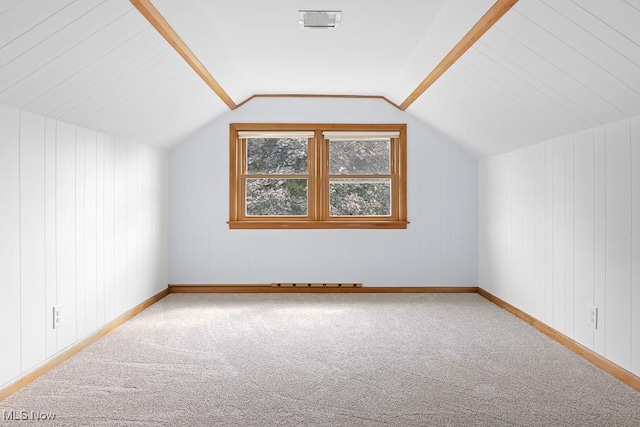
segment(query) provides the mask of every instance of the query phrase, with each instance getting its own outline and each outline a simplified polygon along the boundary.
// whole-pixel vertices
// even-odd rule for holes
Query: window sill
[[[227,222],[230,229],[406,229],[409,221],[359,221],[355,220],[343,221],[335,221],[231,221]]]

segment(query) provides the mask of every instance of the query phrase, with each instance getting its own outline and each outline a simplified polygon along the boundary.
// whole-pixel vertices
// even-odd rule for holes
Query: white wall
[[[176,284],[229,284],[309,281],[318,282],[358,281],[367,286],[437,285],[460,286],[477,285],[477,235],[478,161],[407,113],[397,110],[384,101],[367,99],[259,98],[234,111],[229,112],[189,138],[170,152],[170,282]],[[401,123],[408,124],[408,218],[410,222],[407,230],[228,230],[229,126],[230,122]]]
[[[640,376],[640,116],[584,131],[480,161],[480,253],[479,286],[485,289],[635,374]],[[588,303],[599,307],[599,325],[597,330],[588,327],[586,310]]]
[[[165,288],[167,284],[167,264],[168,154],[152,148],[9,107],[0,105],[0,277],[0,386],[22,375],[99,328],[132,307]],[[63,304],[63,327],[53,330],[52,306]]]

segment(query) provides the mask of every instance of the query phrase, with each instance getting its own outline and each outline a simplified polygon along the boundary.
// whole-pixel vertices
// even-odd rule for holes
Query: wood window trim
[[[406,229],[408,224],[407,217],[407,139],[406,124],[333,124],[311,123],[231,123],[229,131],[229,219],[228,224],[230,229]],[[238,131],[314,131],[314,137],[310,139],[308,163],[308,184],[309,192],[308,215],[304,217],[249,217],[245,216],[244,177],[246,153],[243,141],[238,136]],[[392,214],[388,217],[330,217],[328,205],[328,188],[329,184],[328,165],[328,152],[323,134],[324,131],[364,132],[381,131],[398,131],[400,136],[392,140],[391,150],[392,200]]]

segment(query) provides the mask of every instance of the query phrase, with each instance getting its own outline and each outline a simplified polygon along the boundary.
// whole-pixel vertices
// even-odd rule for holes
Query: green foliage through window
[[[391,179],[331,179],[329,184],[330,196],[330,216],[387,216],[391,215]]]
[[[247,172],[250,174],[307,174],[307,169],[308,143],[306,138],[249,138],[247,141]]]
[[[390,174],[390,139],[383,139],[380,140],[329,141],[329,164],[330,174],[334,175],[339,174]]]
[[[246,184],[246,207],[248,216],[307,216],[307,189],[308,185],[306,179],[271,179],[259,178],[257,179],[247,179]]]

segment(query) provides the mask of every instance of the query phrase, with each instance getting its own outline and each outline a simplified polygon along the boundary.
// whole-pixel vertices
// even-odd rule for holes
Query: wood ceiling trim
[[[381,99],[385,101],[394,107],[400,110],[400,106],[390,100],[384,96],[378,95],[348,95],[326,94],[256,94],[249,97],[238,104],[237,107],[240,107],[252,100],[256,98],[340,98],[363,99]]]
[[[439,78],[478,40],[503,16],[519,1],[517,0],[498,0],[451,50],[404,101],[399,105],[400,109],[404,111],[414,102]]]
[[[236,109],[237,105],[235,103],[195,55],[173,29],[159,12],[151,3],[149,0],[129,0],[133,5],[147,20],[165,39],[216,94],[231,110]]]
[[[129,0],[133,5],[191,67],[228,107],[233,110],[258,97],[321,98],[350,98],[381,99],[398,109],[404,111],[414,102],[466,52],[472,45],[518,2],[518,0],[498,0],[454,47],[405,100],[402,104],[398,105],[387,98],[379,95],[341,95],[319,94],[255,94],[236,104],[174,30],[149,0]]]

